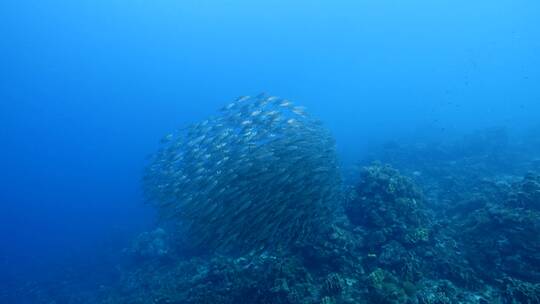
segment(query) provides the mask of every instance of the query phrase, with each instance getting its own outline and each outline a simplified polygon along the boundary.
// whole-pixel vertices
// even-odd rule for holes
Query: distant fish
[[[235,101],[236,103],[240,103],[248,100],[252,97],[249,96],[242,96],[238,97]]]
[[[173,138],[173,134],[168,134],[162,138],[160,142],[163,144],[170,142]]]

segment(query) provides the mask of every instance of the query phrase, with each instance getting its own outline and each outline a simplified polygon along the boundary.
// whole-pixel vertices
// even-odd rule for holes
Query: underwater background
[[[540,3],[533,1],[422,1],[188,1],[33,1],[4,1],[0,5],[0,303],[491,303],[540,303],[540,154]],[[270,256],[286,265],[292,274],[283,278],[251,271],[246,275],[239,257],[190,254],[183,257],[184,244],[169,236],[179,234],[161,221],[159,207],[145,203],[142,178],[164,135],[219,114],[219,109],[243,95],[255,96],[261,92],[291,100],[319,119],[334,138],[344,192],[336,225],[347,245],[339,249],[332,268],[310,254],[330,249],[311,244],[309,259],[299,249],[284,253],[260,252],[251,264],[265,270]],[[430,231],[421,245],[401,243],[397,236],[380,227],[412,227],[419,233]],[[167,256],[137,253],[152,238],[168,244]],[[205,279],[198,269],[205,268],[231,269],[238,279]],[[423,209],[405,211],[397,207],[401,201],[423,201]],[[385,253],[413,263],[381,260]],[[165,289],[159,280],[178,281],[178,286]],[[369,224],[368,212],[378,219],[380,226]],[[414,225],[399,216],[415,214]],[[308,272],[313,282],[299,275]],[[174,276],[173,268],[187,277]],[[371,240],[373,234],[385,240]]]

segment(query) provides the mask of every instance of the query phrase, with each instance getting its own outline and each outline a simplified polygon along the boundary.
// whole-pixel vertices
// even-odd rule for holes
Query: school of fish
[[[333,138],[320,122],[309,115],[303,107],[297,106],[285,99],[261,94],[255,97],[243,96],[222,108],[218,115],[163,137],[161,148],[154,156],[145,173],[144,180],[145,193],[150,201],[157,206],[162,217],[172,219],[183,225],[191,247],[198,249],[225,252],[240,251],[254,251],[283,248],[316,235],[323,224],[328,222],[334,207],[341,197],[342,186]]]

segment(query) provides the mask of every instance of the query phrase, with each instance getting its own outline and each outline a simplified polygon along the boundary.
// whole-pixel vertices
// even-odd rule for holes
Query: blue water
[[[421,135],[443,138],[497,125],[517,131],[539,123],[540,111],[540,2],[527,0],[435,1],[206,1],[135,1],[117,0],[105,1],[4,0],[0,4],[0,279],[5,287],[62,273],[68,266],[73,273],[93,265],[111,266],[98,259],[110,250],[121,250],[134,235],[152,226],[155,211],[141,200],[140,179],[147,155],[155,151],[162,134],[207,117],[236,96],[266,92],[293,100],[324,121],[335,137],[343,164],[353,163],[376,143]]]

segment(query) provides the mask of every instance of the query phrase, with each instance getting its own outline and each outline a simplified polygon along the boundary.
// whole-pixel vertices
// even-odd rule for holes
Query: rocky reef
[[[452,221],[442,221],[425,203],[425,196],[412,179],[404,176],[391,166],[375,163],[363,168],[353,194],[343,202],[343,212],[337,213],[335,219],[318,239],[300,243],[278,252],[253,253],[240,256],[218,255],[184,257],[176,253],[171,254],[172,259],[165,260],[158,257],[149,257],[138,263],[136,267],[124,271],[121,286],[108,294],[105,303],[309,303],[420,303],[539,303],[538,260],[538,214],[536,209],[539,179],[537,175],[529,174],[520,181],[497,190],[507,195],[497,201],[490,201],[476,210],[460,213],[454,210]],[[485,187],[484,198],[492,197],[494,188]]]
[[[382,246],[387,246],[393,242],[396,242],[405,249],[407,247],[413,247],[420,243],[429,242],[431,230],[428,213],[423,204],[423,200],[419,191],[409,179],[399,174],[396,170],[389,166],[372,165],[361,169],[360,181],[356,187],[356,198],[348,203],[346,210],[352,224],[360,226],[370,233],[366,234],[367,246],[375,253],[382,253]]]
[[[239,254],[206,252],[187,255],[180,246],[162,242],[178,242],[177,238],[168,236],[164,229],[141,235],[129,253],[137,261],[122,269],[120,283],[104,293],[103,302],[111,304],[122,303],[255,303],[298,304],[392,303],[415,304],[471,303],[486,304],[540,303],[540,175],[533,173],[518,173],[521,168],[529,167],[534,162],[522,162],[512,168],[505,159],[525,159],[509,147],[508,140],[499,129],[482,134],[475,134],[451,145],[416,145],[396,148],[399,152],[394,153],[389,150],[380,154],[381,162],[368,162],[360,171],[357,179],[342,188],[332,211],[325,217],[317,217],[317,233],[308,238],[297,238],[279,246],[247,251]],[[247,233],[266,235],[265,225],[246,225]],[[309,152],[307,147],[296,154],[281,154],[280,160]],[[279,153],[286,146],[272,146],[274,156]],[[316,161],[306,169],[311,170],[320,165]],[[270,224],[274,217],[265,217]],[[229,213],[221,207],[224,217]],[[238,216],[236,224],[244,220]],[[275,184],[264,183],[270,188]]]
[[[505,196],[499,197],[499,201],[487,200],[484,206],[470,213],[460,225],[460,229],[468,259],[483,279],[495,284],[506,283],[507,278],[512,278],[512,284],[516,284],[517,280],[521,280],[532,283],[540,283],[540,210],[538,205],[540,201],[540,177],[535,174],[529,173],[522,180],[511,185],[498,185],[510,190]]]
[[[523,170],[534,168],[534,160],[528,160],[522,149],[515,150],[497,131],[489,130],[488,134],[476,134],[453,144],[433,145],[384,146],[378,163],[367,157],[356,179],[342,185],[337,173],[332,151],[332,162],[321,170],[324,157],[318,151],[313,158],[303,155],[321,150],[331,151],[329,139],[316,130],[308,144],[288,153],[291,143],[270,145],[271,157],[265,159],[264,171],[279,170],[271,176],[282,181],[271,182],[253,177],[241,179],[245,188],[258,191],[246,193],[244,198],[249,205],[243,213],[235,214],[240,206],[228,196],[216,195],[220,204],[199,219],[185,218],[182,207],[193,214],[213,206],[206,200],[214,190],[210,173],[182,166],[173,174],[171,163],[191,140],[179,142],[168,139],[165,150],[158,156],[148,185],[154,187],[155,203],[163,214],[158,228],[141,234],[123,254],[124,263],[118,265],[119,280],[92,293],[91,303],[174,304],[363,304],[444,304],[448,303],[497,304],[540,304],[540,174]],[[200,196],[174,194],[175,184],[190,187],[199,174],[203,177],[197,187],[209,192]],[[231,167],[233,175],[253,167],[254,153]],[[302,165],[293,162],[283,167],[268,162],[277,155],[280,161],[298,157],[307,159]],[[300,212],[292,225],[288,225],[291,217],[274,222],[283,212]],[[268,188],[264,194],[267,200],[251,205],[262,187]],[[200,206],[173,202],[187,197],[199,200]],[[318,184],[312,192],[299,186],[304,179],[311,186]],[[286,190],[297,193],[288,200],[278,193]],[[505,162],[498,166],[499,159],[515,159],[515,167]],[[191,250],[200,246],[191,243],[197,237],[205,250]],[[280,242],[282,232],[297,234]],[[304,169],[317,178],[308,178],[299,171]],[[191,179],[174,184],[176,178],[184,179],[187,173]],[[319,194],[329,200],[312,202]],[[77,301],[67,300],[59,303],[83,303],[79,296]],[[501,154],[493,158],[485,155],[495,151]],[[230,247],[241,246],[239,251],[224,250]],[[213,220],[207,218],[210,214],[222,216]],[[323,181],[338,178],[328,186]],[[253,219],[245,214],[258,211]],[[296,237],[301,231],[310,237]],[[314,208],[307,213],[298,208]],[[276,241],[277,246],[264,245]]]

